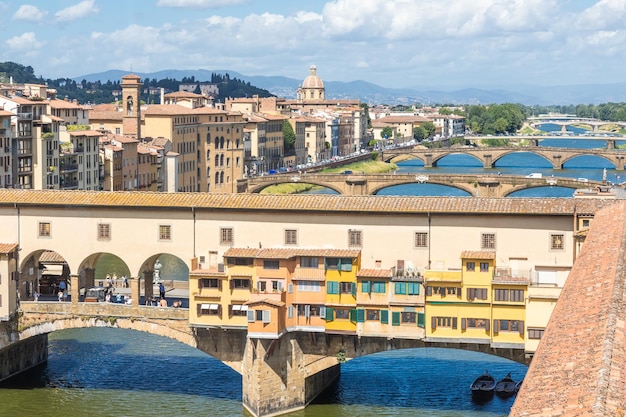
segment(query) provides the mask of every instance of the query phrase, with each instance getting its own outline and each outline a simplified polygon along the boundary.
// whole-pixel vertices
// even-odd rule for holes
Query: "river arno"
[[[50,335],[49,362],[44,368],[23,378],[5,383],[0,391],[1,415],[62,417],[73,416],[159,416],[245,416],[241,402],[242,383],[239,374],[202,352],[173,340],[136,331],[106,328],[62,330]],[[442,349],[413,349],[372,355],[343,363],[340,380],[305,410],[289,414],[288,417],[335,417],[358,416],[419,417],[506,416],[514,400],[496,398],[484,405],[473,404],[469,390],[472,380],[487,368],[497,379],[510,372],[515,379],[522,379],[528,369],[523,365],[493,356],[466,351]]]

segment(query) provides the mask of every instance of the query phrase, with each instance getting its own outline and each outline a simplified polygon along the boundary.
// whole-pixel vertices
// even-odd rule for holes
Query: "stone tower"
[[[127,137],[131,137],[139,140],[141,136],[141,107],[140,96],[142,83],[139,76],[133,74],[129,74],[122,77],[122,81],[121,85],[122,89],[123,123],[122,125],[123,135]]]

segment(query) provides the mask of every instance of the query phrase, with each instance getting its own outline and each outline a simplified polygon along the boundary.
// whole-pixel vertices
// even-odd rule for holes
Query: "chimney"
[[[164,101],[164,89],[162,86],[160,89],[160,104],[165,104]]]

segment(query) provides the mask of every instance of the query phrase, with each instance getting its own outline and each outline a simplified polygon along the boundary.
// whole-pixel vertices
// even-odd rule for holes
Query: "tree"
[[[428,121],[420,124],[420,128],[421,127],[425,130],[426,134],[426,138],[433,136],[436,130],[436,128],[434,124],[432,122]]]
[[[393,129],[389,126],[387,126],[382,129],[381,134],[380,134],[382,139],[388,139],[392,137],[393,135]]]
[[[452,112],[449,108],[445,107],[441,107],[439,110],[439,114],[442,115],[448,115],[452,114]]]
[[[283,123],[284,148],[285,155],[286,153],[294,151],[295,147],[296,136],[294,132],[293,128],[289,120],[284,120]]]
[[[413,128],[413,136],[417,141],[421,141],[427,138],[427,134],[426,130],[421,126],[420,126]]]

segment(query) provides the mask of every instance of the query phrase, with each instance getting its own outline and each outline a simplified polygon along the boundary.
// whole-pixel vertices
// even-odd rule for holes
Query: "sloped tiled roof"
[[[390,269],[376,268],[370,269],[361,269],[357,274],[357,278],[385,278],[389,279],[393,276]]]
[[[495,259],[495,251],[463,251],[461,254],[461,259]]]
[[[19,244],[13,243],[0,243],[0,253],[6,254],[9,253],[13,252],[17,249],[18,245]]]
[[[190,193],[167,193],[131,191],[123,192],[53,190],[0,189],[0,205],[56,205],[68,207],[104,207],[125,206],[129,209],[152,207],[157,208],[188,209],[192,208],[203,209],[249,211],[263,210],[293,212],[338,212],[349,213],[360,212],[406,214],[453,214],[464,213],[468,215],[474,214],[565,215],[572,215],[576,212],[593,213],[599,209],[620,203],[619,199],[527,198],[484,198],[450,197],[376,196],[304,195],[232,194]],[[309,257],[306,252],[301,249],[297,252]]]

